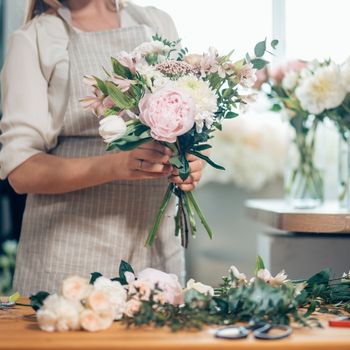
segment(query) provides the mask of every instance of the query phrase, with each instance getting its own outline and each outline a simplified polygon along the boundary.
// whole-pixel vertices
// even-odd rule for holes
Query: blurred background
[[[229,130],[222,136],[213,154],[213,158],[226,167],[227,171],[223,174],[207,170],[202,184],[196,191],[196,195],[214,231],[214,239],[210,242],[205,233],[200,231],[195,241],[191,240],[187,255],[188,275],[206,283],[218,283],[221,275],[225,274],[228,267],[233,264],[248,273],[252,271],[257,251],[257,236],[263,228],[257,223],[253,222],[246,217],[244,203],[249,198],[281,198],[283,190],[282,178],[287,150],[288,131],[279,114],[270,112],[268,103],[262,97],[252,109],[246,113],[244,120],[238,120],[235,125],[237,138],[231,135]],[[221,53],[226,53],[235,47],[237,58],[252,50],[255,44],[266,37],[279,39],[280,43],[275,57],[270,59],[276,64],[282,60],[295,58],[309,60],[316,58],[323,59],[330,57],[338,62],[345,60],[350,54],[349,27],[350,0],[225,0],[207,1],[185,0],[134,0],[141,5],[151,5],[163,9],[171,15],[175,22],[184,45],[192,52],[203,52],[211,45],[216,47]],[[10,240],[18,241],[25,197],[16,195],[12,190],[7,181],[0,181],[0,243]],[[0,68],[6,51],[7,39],[12,32],[22,25],[26,0],[0,0]],[[326,132],[320,156],[326,162],[336,156],[336,149],[330,126]],[[5,246],[1,252],[0,265],[2,276],[0,280],[5,284],[5,271],[13,269],[11,246]],[[336,182],[334,173],[326,173],[326,193],[329,199],[335,196]],[[263,112],[267,117],[258,119]]]

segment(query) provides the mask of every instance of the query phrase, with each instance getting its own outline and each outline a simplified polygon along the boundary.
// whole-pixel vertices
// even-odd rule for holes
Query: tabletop
[[[288,339],[270,341],[264,340],[257,340],[250,336],[246,339],[240,340],[232,340],[216,339],[213,335],[213,328],[207,328],[201,331],[193,331],[173,333],[166,329],[140,328],[132,328],[128,329],[123,325],[117,322],[108,330],[95,333],[91,333],[80,331],[61,333],[49,333],[39,330],[34,311],[30,307],[16,306],[14,309],[0,310],[0,350],[44,350],[75,350],[82,349],[87,350],[94,349],[103,350],[122,349],[133,350],[154,350],[177,349],[186,350],[197,349],[205,350],[236,349],[253,350],[262,349],[327,350],[331,349],[342,350],[350,350],[350,328],[334,328],[328,327],[327,319],[335,317],[322,315],[323,329],[313,328],[302,328],[294,329],[292,334]]]
[[[246,201],[247,213],[249,217],[270,227],[287,232],[303,233],[350,234],[350,212],[338,207],[337,201],[330,201],[326,202],[320,207],[313,209],[295,209],[289,206],[284,200],[272,199],[268,200],[250,200]]]

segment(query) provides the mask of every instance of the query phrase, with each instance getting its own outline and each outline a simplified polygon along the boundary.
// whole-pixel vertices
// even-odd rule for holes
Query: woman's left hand
[[[187,154],[187,156],[186,157],[189,163],[190,169],[190,174],[188,178],[184,181],[180,178],[178,170],[179,169],[175,169],[172,174],[169,178],[169,181],[179,186],[180,189],[185,192],[194,190],[200,180],[202,173],[202,172],[204,165],[204,161],[197,157],[191,154]]]

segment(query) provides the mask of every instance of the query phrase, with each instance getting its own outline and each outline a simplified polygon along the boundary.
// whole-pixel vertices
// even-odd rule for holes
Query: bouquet
[[[247,54],[245,58],[235,61],[230,60],[232,53],[221,57],[214,47],[202,55],[188,53],[188,49],[179,47],[180,41],[170,41],[155,35],[152,42],[143,43],[130,53],[122,52],[116,58],[112,58],[112,73],[105,69],[106,77],[102,79],[94,76],[85,76],[85,81],[93,87],[94,96],[81,100],[84,106],[93,110],[94,114],[100,118],[100,134],[108,145],[106,150],[128,151],[152,140],[158,142],[172,150],[173,154],[169,164],[178,169],[180,178],[185,181],[189,175],[189,164],[185,155],[191,154],[205,161],[216,169],[224,169],[203,153],[211,147],[208,142],[214,129],[222,129],[222,120],[237,117],[237,106],[248,104],[249,96],[242,91],[253,86],[256,80],[256,70],[261,69],[268,63],[263,57],[266,51],[266,39],[255,46],[253,59]],[[196,230],[195,213],[199,217],[211,239],[212,232],[192,193],[183,191],[173,183],[169,185],[145,244],[149,247],[155,238],[160,222],[173,194],[178,198],[177,212],[175,217],[176,227],[176,235],[181,234],[183,246],[187,246],[189,233],[195,236]],[[270,43],[273,48],[278,44],[276,39]]]
[[[274,277],[265,267],[262,259],[258,256],[253,278],[249,279],[245,274],[240,272],[235,266],[231,266],[221,285],[217,289],[191,279],[183,290],[176,276],[151,268],[146,268],[136,276],[131,266],[123,260],[119,268],[119,278],[108,279],[97,272],[92,273],[90,280],[79,276],[71,276],[62,281],[61,294],[51,294],[41,291],[31,297],[31,305],[37,313],[37,319],[41,329],[48,332],[76,330],[97,331],[109,328],[115,320],[120,320],[128,326],[139,326],[146,325],[159,328],[166,326],[175,331],[182,329],[200,329],[205,325],[226,325],[238,322],[247,322],[255,324],[287,325],[294,321],[303,326],[321,325],[313,311],[336,314],[350,313],[350,272],[338,278],[331,278],[330,269],[324,269],[306,280],[290,281],[283,270]]]

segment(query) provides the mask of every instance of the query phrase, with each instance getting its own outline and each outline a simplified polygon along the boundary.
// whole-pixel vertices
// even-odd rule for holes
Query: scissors
[[[259,323],[251,322],[246,326],[232,326],[219,329],[215,333],[215,337],[225,339],[242,339],[248,337],[250,331],[252,331],[255,338],[259,339],[268,340],[276,340],[286,338],[292,333],[292,327],[285,325],[272,325],[268,323]],[[273,335],[269,335],[270,330],[279,330],[278,334]]]

